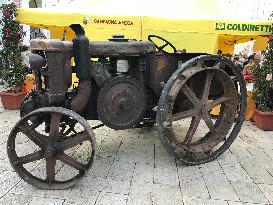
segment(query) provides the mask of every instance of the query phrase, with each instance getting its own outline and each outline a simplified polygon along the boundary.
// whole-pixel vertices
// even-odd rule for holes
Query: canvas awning
[[[40,28],[51,30],[51,38],[63,38],[63,33],[66,32],[68,40],[71,40],[74,34],[69,28],[69,24],[81,24],[85,28],[87,36],[92,40],[106,40],[110,38],[112,34],[125,34],[126,38],[146,40],[148,35],[153,34],[161,36],[174,44],[179,50],[184,48],[189,52],[204,52],[214,54],[220,49],[227,51],[231,51],[234,44],[251,40],[257,40],[265,42],[265,36],[272,34],[272,21],[246,22],[237,21],[211,20],[191,20],[142,16],[131,16],[97,15],[86,13],[60,12],[43,9],[18,9],[18,19],[21,23]]]

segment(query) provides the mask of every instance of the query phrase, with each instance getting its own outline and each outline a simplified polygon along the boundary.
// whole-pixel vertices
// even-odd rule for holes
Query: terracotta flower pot
[[[19,109],[23,101],[26,94],[25,92],[13,93],[6,92],[2,91],[0,93],[2,104],[5,110],[6,109],[11,110],[15,110]]]
[[[259,128],[265,131],[272,131],[273,129],[273,112],[263,112],[256,109],[254,111],[254,117],[255,125]]]

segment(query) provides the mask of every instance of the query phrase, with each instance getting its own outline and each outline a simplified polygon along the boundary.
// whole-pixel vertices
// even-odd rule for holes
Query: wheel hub
[[[200,106],[200,111],[199,112],[201,116],[208,113],[208,111],[206,103],[203,103],[201,107]]]
[[[131,109],[132,108],[131,104],[126,98],[122,98],[119,103],[120,104],[120,108],[124,111],[127,111]]]
[[[56,149],[52,146],[50,146],[48,145],[45,150],[44,154],[44,158],[47,159],[51,158],[55,156],[56,156]]]

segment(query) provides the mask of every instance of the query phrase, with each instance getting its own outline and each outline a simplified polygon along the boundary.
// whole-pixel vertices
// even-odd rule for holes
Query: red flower
[[[243,76],[245,81],[252,82],[256,81],[257,79],[257,78],[254,73],[250,70],[248,69],[244,69],[243,72]]]
[[[23,92],[27,92],[26,86],[24,84],[21,88],[21,89]]]
[[[10,17],[10,16],[9,12],[4,9],[2,9],[3,15],[6,17]]]
[[[273,40],[273,36],[271,35],[269,36],[268,37],[269,41],[272,41]]]

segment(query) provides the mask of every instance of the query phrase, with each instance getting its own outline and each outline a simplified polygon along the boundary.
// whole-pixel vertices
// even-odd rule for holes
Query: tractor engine
[[[95,81],[96,88],[92,88],[90,100],[83,115],[87,118],[96,112],[97,116],[92,116],[92,119],[98,118],[107,126],[116,129],[126,129],[137,126],[141,123],[143,124],[143,118],[147,118],[145,121],[146,125],[151,116],[149,112],[155,107],[157,102],[154,97],[150,97],[151,90],[147,87],[147,82],[146,78],[148,69],[147,65],[148,59],[146,54],[149,53],[155,52],[155,48],[152,42],[144,42],[133,40],[125,39],[123,35],[115,35],[107,42],[90,42],[91,56],[98,57],[91,62],[91,79]],[[154,113],[153,120],[155,119],[155,111]],[[149,103],[152,99],[153,103]]]
[[[22,116],[38,108],[49,106],[56,106],[69,108],[76,112],[78,112],[82,110],[88,102],[91,90],[90,73],[90,67],[89,40],[84,34],[83,28],[79,25],[70,25],[71,29],[75,32],[76,36],[73,40],[73,44],[56,40],[46,40],[36,39],[31,41],[31,46],[32,52],[29,57],[30,67],[35,76],[35,81],[36,89],[27,96],[24,103],[21,107],[20,111]],[[78,77],[79,81],[78,87],[76,92],[74,92],[73,98],[67,97],[68,90],[72,83],[72,74],[71,59],[74,56],[76,68],[76,76]]]
[[[148,60],[147,54],[155,53],[156,49],[152,42],[147,42],[125,39],[123,35],[115,35],[108,41],[96,41],[90,42],[85,35],[83,28],[79,25],[74,24],[69,27],[75,32],[76,36],[71,43],[66,41],[41,39],[35,39],[31,41],[30,65],[35,77],[36,90],[29,94],[21,108],[21,117],[38,108],[50,106],[63,107],[70,109],[80,114],[87,119],[99,119],[106,125],[114,129],[125,129],[130,128],[139,124],[145,116],[150,116],[150,112],[157,102],[157,97],[152,96],[152,90],[147,87]],[[77,88],[71,89],[72,77],[74,71],[79,80]],[[71,66],[71,59],[74,57],[75,66]]]

